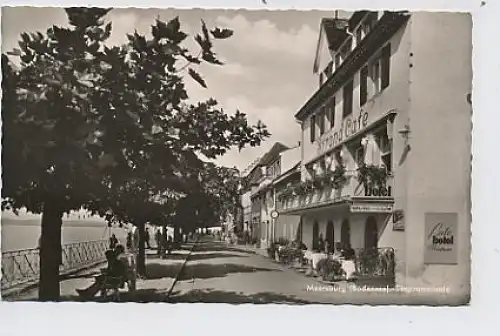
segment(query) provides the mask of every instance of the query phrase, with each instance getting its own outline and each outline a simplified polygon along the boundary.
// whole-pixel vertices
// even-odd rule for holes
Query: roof
[[[257,166],[265,166],[269,164],[282,152],[289,149],[290,148],[280,142],[276,142],[272,147],[261,159]]]
[[[273,180],[273,184],[277,184],[281,182],[291,176],[297,173],[301,174],[300,173],[300,169],[301,162],[298,162],[297,164],[292,167],[292,168],[281,174]]]
[[[321,28],[324,30],[328,44],[329,49],[334,51],[338,49],[348,36],[346,29],[349,25],[349,20],[345,19],[323,18],[321,21]]]
[[[357,11],[352,14],[348,21],[350,30],[352,30],[360,23],[364,16],[370,12],[371,11]]]

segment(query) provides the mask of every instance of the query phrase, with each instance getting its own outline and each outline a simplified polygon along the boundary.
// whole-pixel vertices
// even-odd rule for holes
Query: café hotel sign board
[[[361,110],[359,115],[354,117],[350,116],[345,118],[342,123],[340,129],[338,129],[332,133],[328,134],[322,139],[318,141],[317,146],[317,152],[320,153],[327,151],[340,143],[345,139],[357,133],[367,127],[368,123],[368,113],[363,110]]]
[[[457,249],[458,239],[457,235],[458,217],[457,213],[425,213],[425,237],[424,264],[457,264],[458,253]]]

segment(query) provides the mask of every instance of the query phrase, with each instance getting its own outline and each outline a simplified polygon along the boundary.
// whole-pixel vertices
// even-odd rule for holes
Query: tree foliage
[[[68,8],[69,29],[53,26],[45,32],[23,33],[19,45],[9,56],[20,57],[20,68],[15,68],[7,55],[2,55],[3,125],[3,168],[2,209],[18,209],[25,206],[30,212],[47,214],[60,219],[63,213],[83,207],[112,219],[127,221],[143,221],[166,212],[175,211],[179,198],[186,196],[190,187],[201,180],[196,170],[204,165],[198,154],[214,159],[233,147],[258,146],[269,134],[264,124],[249,125],[245,115],[239,112],[232,116],[225,114],[214,99],[194,104],[189,102],[184,80],[187,75],[204,87],[208,85],[195,68],[204,62],[219,66],[223,64],[213,50],[212,39],[226,39],[232,36],[232,30],[217,28],[209,29],[202,20],[201,32],[193,37],[200,47],[199,53],[193,53],[182,45],[188,36],[182,29],[178,17],[166,22],[157,19],[151,27],[152,39],[135,32],[127,35],[129,41],[121,46],[107,46],[106,41],[111,35],[112,23],[105,24],[104,19],[110,9],[90,8]],[[60,231],[51,231],[44,227],[50,220],[42,221],[42,243],[41,260],[48,264],[51,237],[44,237],[44,232],[60,236]]]

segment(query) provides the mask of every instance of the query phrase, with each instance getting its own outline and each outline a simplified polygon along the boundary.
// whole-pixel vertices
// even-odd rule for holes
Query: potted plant
[[[387,182],[388,172],[386,168],[378,166],[362,164],[358,169],[358,181],[365,186],[369,185],[374,187],[378,187],[380,188],[385,187]]]
[[[319,261],[317,266],[318,272],[322,277],[323,280],[328,281],[339,281],[345,278],[345,273],[340,262],[331,258],[326,258]]]

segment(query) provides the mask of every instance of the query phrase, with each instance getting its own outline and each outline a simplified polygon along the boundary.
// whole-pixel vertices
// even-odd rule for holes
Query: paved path
[[[374,304],[427,304],[431,303],[440,304],[445,298],[434,293],[422,295],[404,293],[370,292],[355,291],[353,284],[341,283],[333,286],[322,282],[316,278],[307,276],[253,252],[249,247],[240,247],[219,242],[204,242],[197,244],[181,274],[179,280],[174,287],[169,302],[181,302],[238,303],[276,303],[299,304],[315,303],[320,304],[363,304],[367,303]]]
[[[245,251],[243,247],[232,246],[218,242],[202,242],[197,245],[172,292],[171,302],[206,302],[241,303],[329,303],[329,295],[308,290],[308,288],[322,286],[320,282],[313,278],[309,278],[259,255]]]
[[[121,295],[121,301],[147,302],[152,301],[167,301],[167,295],[187,258],[188,255],[193,247],[194,243],[183,244],[182,249],[174,251],[165,259],[160,259],[156,254],[155,250],[147,250],[146,269],[147,275],[145,279],[139,279],[137,282],[137,291],[133,295],[125,292]],[[100,269],[106,265],[99,266],[68,277],[61,281],[61,301],[81,301],[76,292],[76,288],[86,288],[94,282],[94,276],[100,273]],[[34,288],[19,295],[4,299],[10,301],[30,301],[37,300],[38,296],[38,289]],[[96,297],[95,301],[100,301],[102,298]]]

